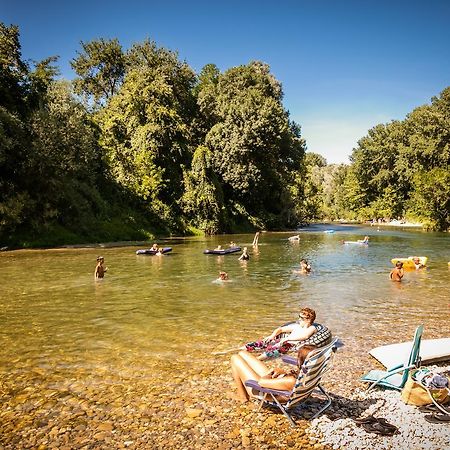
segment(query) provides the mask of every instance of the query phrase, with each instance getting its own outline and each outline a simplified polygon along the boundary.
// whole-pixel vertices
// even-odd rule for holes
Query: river
[[[449,239],[447,233],[426,233],[422,231],[345,225],[316,225],[298,231],[301,240],[293,243],[286,238],[296,233],[262,233],[257,248],[251,246],[253,235],[223,235],[211,237],[174,238],[158,241],[160,245],[172,247],[172,252],[160,257],[136,255],[134,246],[107,246],[37,250],[23,250],[0,253],[0,376],[3,387],[1,400],[13,408],[29,401],[30,420],[36,420],[36,407],[57,407],[56,398],[73,396],[86,402],[101,396],[148,395],[166,386],[164,381],[173,377],[181,383],[180,372],[193,379],[216,365],[227,368],[227,357],[211,357],[212,352],[229,348],[269,333],[274,327],[296,317],[300,307],[309,306],[317,311],[317,321],[328,326],[345,343],[338,367],[349,371],[356,383],[355,374],[374,367],[366,353],[374,346],[411,339],[417,324],[424,323],[424,339],[450,336],[449,313]],[[389,281],[390,258],[414,255],[429,257],[427,270],[407,272],[401,284]],[[224,256],[204,255],[203,249],[227,245],[231,240],[249,248],[250,261],[238,261],[239,253]],[[108,270],[103,280],[94,282],[93,274],[98,254],[104,256]],[[301,258],[305,258],[312,264],[312,273],[304,276],[296,272]],[[359,240],[366,234],[370,236],[369,246],[342,245],[342,240]],[[230,281],[225,283],[214,282],[220,270],[228,272]],[[110,390],[120,384],[123,390],[113,395]],[[334,229],[335,233],[323,233],[327,229]]]

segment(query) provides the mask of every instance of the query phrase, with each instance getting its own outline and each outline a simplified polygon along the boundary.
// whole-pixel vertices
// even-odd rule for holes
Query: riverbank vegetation
[[[214,64],[207,64],[198,75],[175,53],[147,40],[124,50],[117,39],[84,42],[72,61],[75,80],[60,80],[56,56],[32,64],[22,58],[19,31],[16,26],[0,24],[0,242],[4,245],[54,245],[69,243],[151,238],[155,234],[185,234],[199,231],[210,234],[225,232],[291,228],[314,219],[393,217],[411,215],[437,229],[449,228],[449,180],[450,88],[446,89],[428,105],[417,108],[404,121],[375,126],[353,151],[351,165],[329,165],[318,155],[307,153],[300,125],[291,120],[283,104],[282,86],[266,64],[256,61],[221,72]]]

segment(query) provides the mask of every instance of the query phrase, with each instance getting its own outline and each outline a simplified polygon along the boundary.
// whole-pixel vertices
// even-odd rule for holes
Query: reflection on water
[[[134,247],[105,248],[101,251],[108,269],[104,280],[95,283],[93,275],[98,249],[68,249],[8,252],[0,255],[0,370],[9,373],[46,369],[63,373],[67,370],[103,370],[132,376],[157,365],[162,370],[173,370],[173,362],[190,361],[192,366],[203,364],[212,351],[231,347],[267,333],[275,326],[295,317],[300,306],[310,306],[317,311],[319,321],[324,323],[346,343],[346,351],[364,354],[371,348],[382,343],[408,340],[419,323],[425,323],[425,338],[449,336],[448,235],[398,230],[337,226],[334,234],[323,234],[324,227],[317,226],[300,231],[301,242],[288,242],[289,233],[262,233],[257,251],[250,246],[254,235],[233,235],[233,241],[249,248],[251,259],[247,262],[238,261],[239,253],[223,256],[204,255],[202,250],[229,243],[230,236],[168,240],[174,251],[164,256],[136,256]],[[393,283],[388,278],[391,257],[414,255],[429,256],[428,270],[406,273],[403,283]],[[370,246],[342,246],[342,239],[355,240],[366,234],[371,235]],[[314,270],[308,276],[296,273],[301,257],[309,260]],[[229,273],[230,283],[213,283],[221,269]]]

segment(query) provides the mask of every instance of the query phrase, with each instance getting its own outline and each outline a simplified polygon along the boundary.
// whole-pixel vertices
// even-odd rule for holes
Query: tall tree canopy
[[[100,143],[106,153],[109,165],[116,180],[127,189],[146,201],[150,211],[167,219],[172,218],[178,213],[177,204],[182,195],[183,167],[190,163],[191,156],[190,139],[190,124],[195,103],[191,92],[195,81],[195,74],[186,64],[178,60],[177,54],[157,47],[153,42],[147,41],[142,44],[135,44],[128,53],[126,76],[119,91],[97,115],[102,134]]]
[[[125,73],[126,59],[119,41],[116,39],[109,40],[99,39],[87,43],[81,42],[82,50],[77,57],[72,60],[71,65],[78,76],[74,81],[74,85],[77,92],[88,97],[92,97],[95,103],[103,103],[113,96],[118,90],[122,82]]]
[[[206,84],[208,95],[200,91],[199,97],[202,102],[202,110],[210,109],[209,117],[214,119],[214,124],[206,135],[205,144],[212,152],[214,169],[223,185],[226,199],[231,202],[237,202],[249,216],[256,216],[266,224],[274,221],[281,225],[286,218],[289,201],[288,185],[292,181],[295,171],[300,170],[304,149],[304,141],[300,138],[300,128],[290,121],[288,113],[282,105],[282,89],[280,84],[271,74],[267,65],[254,61],[248,65],[232,68],[219,77],[218,81]],[[211,98],[211,103],[207,105],[206,98]]]
[[[329,165],[319,154],[307,153],[299,124],[290,120],[288,111],[284,107],[282,86],[265,63],[255,62],[221,71],[213,64],[207,64],[198,75],[176,53],[147,40],[124,50],[117,39],[82,42],[80,51],[71,63],[78,77],[72,82],[58,80],[57,57],[51,56],[42,61],[26,63],[22,59],[19,28],[0,23],[0,238],[6,242],[20,242],[19,236],[52,236],[60,236],[59,243],[75,240],[143,238],[149,228],[166,232],[183,232],[192,227],[211,233],[257,228],[284,228],[322,218],[367,218],[409,216],[426,222],[430,228],[449,229],[450,87],[432,99],[431,104],[418,107],[403,120],[374,126],[358,143],[351,157],[351,165]]]

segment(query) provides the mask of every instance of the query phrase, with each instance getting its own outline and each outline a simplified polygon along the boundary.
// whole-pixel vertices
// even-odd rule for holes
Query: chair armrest
[[[388,368],[387,369],[388,372],[391,372],[402,368],[403,369],[404,369],[404,365],[402,362],[401,364]]]
[[[295,365],[297,365],[297,359],[298,358],[286,355],[282,357],[282,361],[285,363]]]
[[[289,397],[291,393],[291,391],[280,390],[276,390],[267,388],[262,388],[256,380],[247,380],[245,383],[246,386],[256,390],[260,392]]]
[[[389,377],[397,373],[402,372],[406,370],[410,370],[412,368],[417,366],[414,364],[409,366],[405,366],[402,364],[400,365],[395,367],[386,372],[386,374],[382,377],[374,382],[368,387],[368,391],[369,391],[379,383]]]

